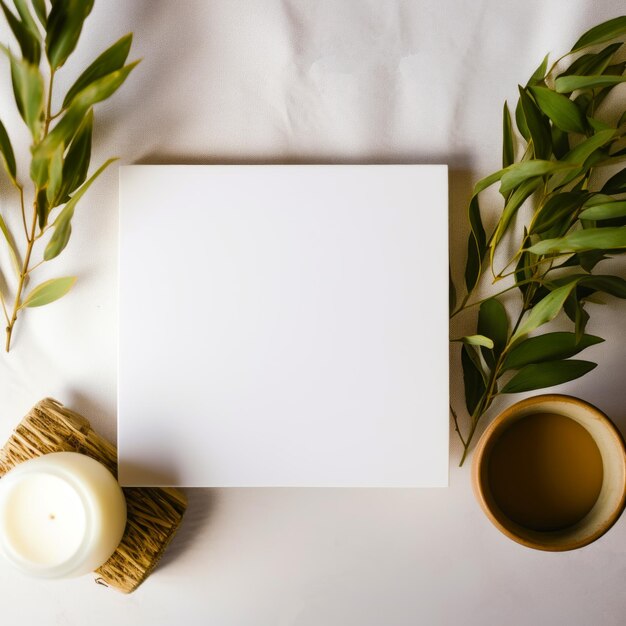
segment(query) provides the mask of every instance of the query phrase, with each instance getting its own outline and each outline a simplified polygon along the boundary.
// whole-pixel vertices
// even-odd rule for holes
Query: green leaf
[[[47,12],[45,2],[45,0],[31,0],[35,13],[40,22],[45,29],[47,26]]]
[[[97,80],[102,78],[107,75],[122,68],[128,56],[132,41],[132,34],[127,34],[110,47],[97,58],[79,77],[69,90],[63,102],[63,108],[67,108],[76,95],[88,86]]]
[[[621,299],[626,299],[626,280],[620,277],[609,275],[581,275],[578,282],[580,286],[594,292],[600,291]]]
[[[32,15],[31,14],[26,0],[12,0],[24,25],[32,35],[36,38],[38,43],[41,35],[37,25]]]
[[[515,115],[516,125],[520,133],[524,139],[528,142],[530,142],[531,138],[529,129],[527,124],[522,105],[521,98],[518,98],[515,110]]]
[[[525,299],[530,285],[524,282],[533,276],[533,272],[530,266],[534,263],[535,257],[524,250],[519,256],[519,258],[515,268],[515,282],[523,297]],[[525,225],[524,227],[521,248],[523,249],[529,240],[528,231]]]
[[[546,54],[543,60],[534,72],[528,81],[527,86],[531,86],[539,84],[543,82],[547,71],[548,60],[549,58],[549,54]]]
[[[600,262],[611,257],[605,256],[605,251],[601,250],[593,250],[591,251],[581,252],[576,254],[572,257],[578,264],[581,268],[587,272],[592,272],[596,265]]]
[[[85,20],[93,8],[94,0],[54,0],[51,10],[47,20],[46,51],[51,67],[56,70],[63,65],[76,46],[78,42],[82,29]]]
[[[602,204],[598,204],[585,209],[579,215],[580,219],[589,220],[603,220],[626,216],[626,201],[614,201]]]
[[[570,332],[553,332],[529,338],[519,343],[509,352],[504,361],[501,370],[505,371],[513,369],[520,369],[525,366],[531,364],[570,358],[586,348],[604,341],[601,337],[590,335],[585,335],[578,341],[575,334]]]
[[[507,103],[505,101],[503,109],[503,140],[502,163],[504,169],[513,163],[515,159],[515,152],[514,141],[511,118]]]
[[[457,301],[456,290],[454,283],[452,279],[451,271],[449,269],[449,312],[450,314],[455,310]]]
[[[610,131],[615,132],[614,127],[609,124],[591,116],[587,116],[587,121],[589,125],[594,132],[606,131]]]
[[[549,125],[542,113],[525,89],[519,86],[520,99],[525,119],[533,144],[534,154],[537,159],[548,159],[552,151],[551,142],[551,135]]]
[[[527,249],[534,254],[543,255],[554,253],[563,253],[578,252],[598,249],[602,250],[626,248],[626,226],[616,227],[591,228],[573,231],[560,238],[548,239],[539,242]]]
[[[474,335],[470,335],[455,339],[451,339],[452,342],[460,342],[467,345],[478,346],[482,346],[491,349],[494,347],[494,342],[489,338],[479,334]]]
[[[596,367],[598,365],[589,361],[577,360],[561,360],[527,365],[517,372],[515,376],[502,388],[501,393],[518,393],[555,386],[581,377]]]
[[[602,189],[602,194],[620,194],[626,192],[626,168],[620,171],[610,178],[604,185]]]
[[[589,195],[585,192],[581,192],[571,191],[552,194],[541,207],[537,211],[531,223],[530,234],[541,234],[551,229],[557,224],[569,224],[576,215],[577,211]]]
[[[56,206],[55,202],[58,197],[61,188],[63,172],[63,156],[64,152],[63,145],[60,144],[54,152],[50,162],[49,177],[48,185],[46,190],[48,206],[52,208]]]
[[[476,196],[483,191],[501,179],[503,175],[507,172],[509,168],[505,168],[497,171],[478,181],[475,185],[473,191],[473,196]]]
[[[605,42],[622,35],[626,33],[626,16],[621,16],[607,21],[596,26],[585,32],[577,41],[571,51],[575,51],[585,47]]]
[[[461,352],[461,360],[463,373],[466,407],[469,414],[472,415],[479,403],[486,390],[484,373],[478,359],[473,347],[463,344]]]
[[[511,339],[512,344],[522,337],[528,334],[556,317],[563,307],[565,301],[577,284],[577,280],[574,280],[564,285],[553,290],[541,300],[530,310],[528,315],[518,328]]]
[[[12,81],[15,99],[20,114],[30,130],[34,140],[38,139],[41,131],[44,105],[44,91],[43,78],[38,68],[27,61],[15,58],[9,51]]]
[[[15,157],[10,140],[5,127],[0,120],[0,153],[2,156],[5,168],[12,181],[16,181],[17,174]]]
[[[73,216],[76,205],[92,184],[98,177],[115,159],[109,159],[81,186],[66,204],[59,214],[54,222],[55,229],[53,234],[44,251],[44,260],[48,261],[58,256],[67,245],[71,231],[71,220]]]
[[[600,130],[590,137],[581,142],[570,151],[563,159],[566,163],[570,163],[574,164],[579,163],[584,163],[595,151],[604,146],[615,136],[615,129],[607,129],[605,130]]]
[[[583,341],[582,340],[587,323],[589,319],[589,314],[585,311],[583,302],[579,298],[576,290],[574,290],[567,299],[564,305],[564,311],[570,319],[571,321],[575,323],[575,338],[577,342]]]
[[[83,121],[86,111],[82,106],[73,104],[67,111],[61,120],[49,134],[34,148],[32,157],[30,174],[32,179],[38,187],[45,187],[48,181],[50,161],[56,149],[61,145],[65,148],[72,139]]]
[[[481,304],[478,317],[477,330],[480,335],[490,338],[492,345],[486,347],[492,349],[483,351],[483,356],[488,365],[493,368],[496,360],[503,351],[507,341],[509,329],[509,324],[507,314],[501,302],[494,298],[490,298]]]
[[[553,122],[558,127],[564,131],[584,134],[586,130],[585,118],[579,108],[568,98],[549,89],[544,87],[537,86],[530,88],[533,95],[539,107]]]
[[[19,308],[36,307],[45,305],[57,300],[66,294],[71,288],[76,281],[76,277],[63,277],[46,281],[33,289],[26,297],[21,304]]]
[[[557,160],[561,160],[570,150],[569,135],[554,125],[553,124],[550,130],[551,132],[553,153]]]
[[[63,165],[62,186],[59,196],[61,199],[66,197],[72,193],[85,181],[90,163],[91,154],[93,123],[93,110],[90,109],[78,129],[70,145]]]
[[[110,97],[124,82],[132,70],[137,66],[140,61],[136,61],[128,65],[103,77],[96,80],[87,86],[74,97],[74,101],[80,106],[86,109],[97,103]]]
[[[38,67],[41,57],[41,46],[39,41],[39,37],[34,35],[25,24],[16,17],[8,8],[3,0],[0,0],[0,5],[10,28],[14,35],[20,47],[24,59]]]
[[[38,222],[40,229],[43,229],[46,223],[47,218],[49,211],[49,205],[48,205],[46,189],[44,188],[38,190],[36,198],[36,209],[38,218]]]
[[[491,256],[491,263],[493,260],[495,250],[501,240],[504,236],[514,216],[522,205],[540,185],[540,180],[536,177],[523,181],[510,196],[503,210],[490,244]]]
[[[480,213],[480,208],[478,198],[475,194],[471,200],[468,209],[468,215],[471,231],[468,240],[468,255],[465,272],[465,280],[467,291],[471,292],[477,284],[481,273],[482,263],[486,250],[486,237]]]
[[[553,189],[557,189],[566,185],[585,172],[593,165],[593,157],[598,154],[600,149],[608,143],[615,135],[615,129],[606,129],[597,132],[577,145],[570,151],[562,157],[562,162],[574,164],[582,164],[582,168],[574,168],[569,171],[557,176],[554,180],[552,184]]]
[[[554,161],[538,160],[534,160],[521,162],[510,166],[501,179],[500,193],[504,195],[511,191],[522,183],[530,179],[554,173],[562,170],[571,169],[576,166],[573,164]]]
[[[0,214],[0,230],[2,233],[8,246],[10,257],[15,271],[17,276],[19,276],[21,271],[21,266],[18,259],[17,253],[13,239],[8,229],[4,220]]]
[[[612,86],[626,81],[626,77],[622,76],[606,75],[600,75],[580,76],[572,75],[570,76],[560,76],[555,81],[555,88],[558,93],[570,93],[577,90],[584,89],[592,89],[598,87]]]
[[[579,57],[564,71],[559,76],[572,75],[588,75],[603,74],[607,68],[615,52],[622,46],[622,42],[617,42],[606,47],[598,53],[585,54]]]

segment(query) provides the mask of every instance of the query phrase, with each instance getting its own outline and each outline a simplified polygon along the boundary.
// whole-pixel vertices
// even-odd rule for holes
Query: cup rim
[[[524,399],[504,409],[488,426],[480,438],[473,455],[471,478],[474,494],[480,506],[492,524],[506,536],[516,542],[530,548],[547,551],[566,551],[580,548],[593,542],[606,533],[618,520],[626,505],[626,446],[623,437],[615,425],[605,413],[590,403],[571,395],[557,394],[542,394]],[[560,543],[541,542],[540,538],[544,536],[546,540],[554,536],[554,531],[530,531],[512,520],[507,519],[510,523],[506,526],[493,511],[488,497],[485,492],[482,470],[496,436],[519,417],[519,413],[533,406],[547,403],[547,401],[564,405],[575,405],[586,410],[601,422],[615,447],[622,452],[621,468],[623,478],[619,500],[611,512],[601,524],[588,534],[576,539],[565,540]],[[516,529],[527,532],[519,534]],[[527,535],[532,535],[538,539],[532,539]]]

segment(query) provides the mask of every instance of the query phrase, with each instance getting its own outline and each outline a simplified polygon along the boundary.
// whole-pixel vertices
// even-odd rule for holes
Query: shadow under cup
[[[485,513],[496,527],[514,541],[531,548],[552,551],[572,550],[588,544],[601,536],[617,521],[626,504],[626,452],[622,438],[613,423],[598,409],[577,398],[561,395],[543,395],[526,399],[509,407],[492,422],[479,441],[473,458],[472,481],[475,495]]]

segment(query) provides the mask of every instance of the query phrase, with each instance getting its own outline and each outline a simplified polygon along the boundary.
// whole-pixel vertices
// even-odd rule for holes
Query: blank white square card
[[[281,486],[324,487],[405,487],[446,486],[448,473],[448,291],[447,168],[439,165],[362,165],[132,166],[120,168],[120,298],[118,436],[120,480],[124,485],[222,487]]]

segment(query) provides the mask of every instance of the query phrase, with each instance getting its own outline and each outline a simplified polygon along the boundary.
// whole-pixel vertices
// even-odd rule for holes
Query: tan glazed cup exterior
[[[580,548],[596,540],[611,528],[624,509],[626,501],[626,449],[621,435],[609,418],[597,408],[575,397],[553,394],[537,396],[520,401],[502,412],[490,425],[482,436],[475,451],[472,466],[472,482],[475,495],[485,514],[499,530],[511,539],[527,547],[549,551],[564,551]],[[555,531],[541,532],[528,529],[514,522],[501,511],[491,495],[488,477],[489,458],[493,446],[503,432],[516,421],[526,416],[541,412],[563,415],[575,420],[589,432],[600,450],[603,466],[603,481],[598,499],[589,513],[574,525]]]

